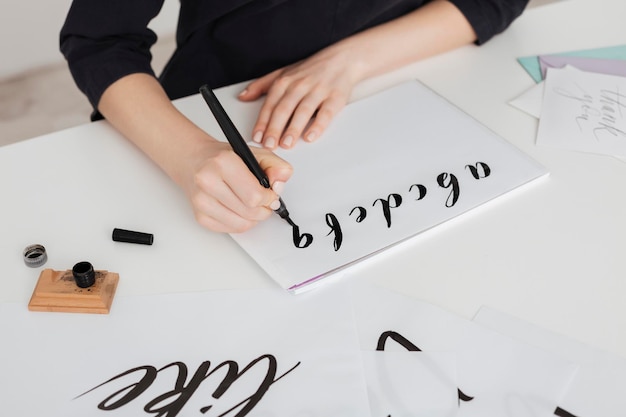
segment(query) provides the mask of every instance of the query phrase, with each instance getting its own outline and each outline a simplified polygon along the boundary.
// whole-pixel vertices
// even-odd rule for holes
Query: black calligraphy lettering
[[[81,397],[116,380],[140,371],[145,371],[144,375],[140,380],[117,391],[107,397],[96,406],[100,409],[108,411],[120,408],[136,399],[150,387],[159,373],[169,368],[176,367],[178,372],[173,389],[158,396],[146,403],[144,409],[146,413],[154,414],[158,417],[176,417],[203,382],[222,368],[226,368],[226,374],[211,396],[217,400],[243,375],[262,361],[267,361],[267,370],[265,376],[254,393],[218,416],[223,417],[238,409],[240,409],[231,417],[242,417],[248,414],[258,403],[273,384],[281,379],[299,366],[299,362],[280,376],[276,377],[277,367],[277,359],[272,355],[266,354],[255,359],[240,371],[237,363],[233,361],[226,361],[211,369],[211,361],[206,361],[201,364],[187,384],[188,368],[183,362],[173,362],[157,370],[154,366],[141,366],[124,372],[104,382],[76,397]],[[209,405],[199,409],[203,414],[209,411],[214,405]]]
[[[416,199],[414,200],[418,201],[422,199],[426,196],[427,192],[427,189],[424,185],[420,184],[414,184],[409,187],[409,192],[411,192],[414,188],[418,190],[418,195]]]
[[[398,194],[393,193],[389,195],[386,200],[381,198],[374,201],[373,206],[375,206],[377,202],[380,202],[382,207],[384,217],[385,217],[388,229],[391,225],[391,208],[395,208],[399,207],[402,203],[402,197]]]
[[[457,178],[454,174],[442,173],[437,177],[437,182],[440,187],[445,188],[451,188],[450,192],[446,200],[445,206],[449,208],[454,206],[458,199],[460,192],[459,186]]]
[[[469,169],[471,174],[476,180],[490,176],[491,172],[490,168],[486,163],[482,162],[478,162],[474,165],[466,165],[466,169]]]
[[[298,248],[306,248],[312,244],[313,240],[313,236],[309,233],[304,233],[300,234],[300,230],[299,226],[292,221],[288,220],[292,228],[292,236],[294,245]]]
[[[214,372],[226,363],[220,365],[212,371],[207,373],[211,365],[211,361],[204,361],[198,368],[187,385],[185,385],[188,373],[188,368],[183,362],[174,362],[163,367],[158,371],[160,372],[174,366],[178,366],[178,376],[174,385],[174,389],[168,392],[158,396],[144,406],[144,411],[161,416],[176,416],[191,397],[203,381]],[[154,408],[167,400],[171,400],[173,397],[177,398],[158,408]]]
[[[340,225],[335,215],[331,213],[326,213],[326,224],[331,228],[327,236],[334,234],[333,244],[335,252],[339,250],[342,244],[343,237],[343,233]]]
[[[98,404],[98,408],[106,411],[116,409],[123,406],[132,401],[142,394],[153,382],[156,378],[158,372],[156,368],[152,366],[142,366],[131,369],[111,378],[108,380],[85,392],[74,398],[79,398],[109,383],[139,371],[145,371],[145,375],[137,382],[121,389],[113,393]],[[123,395],[117,401],[109,402],[116,399],[119,395]]]
[[[403,347],[408,351],[422,351],[422,350],[402,335],[394,331],[384,331],[379,337],[377,344],[376,351],[384,351],[387,339],[391,339]],[[474,399],[474,397],[469,396],[458,389],[458,394],[459,402],[461,401],[468,402]]]
[[[358,207],[355,207],[350,211],[349,216],[353,216],[352,215],[356,210],[357,212],[357,216],[356,221],[357,223],[361,223],[367,216],[367,211],[364,207],[360,206],[356,206]]]
[[[456,205],[460,196],[460,185],[458,177],[450,172],[442,172],[435,178],[438,186],[448,191],[445,201],[445,207],[450,208]],[[391,193],[385,198],[379,198],[374,200],[371,207],[376,207],[379,203],[388,229],[392,227],[393,220],[393,209],[401,207],[403,200],[403,195],[398,193]],[[332,213],[326,213],[325,218],[326,225],[330,228],[326,236],[333,236],[333,246],[336,253],[343,247],[344,234],[341,225],[341,218]],[[291,226],[293,243],[296,248],[307,248],[313,243],[314,237],[309,233],[301,233],[298,225],[288,219]],[[478,161],[465,165],[471,176],[477,180],[489,177],[493,174],[491,167],[485,162]],[[414,183],[409,186],[407,198],[412,198],[416,201],[425,200],[430,190],[422,183]],[[352,217],[357,224],[363,223],[370,214],[364,206],[356,205],[348,212],[348,217]]]

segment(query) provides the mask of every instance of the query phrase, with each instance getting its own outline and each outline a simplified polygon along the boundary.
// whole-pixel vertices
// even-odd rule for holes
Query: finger
[[[261,167],[267,175],[273,190],[276,183],[285,183],[289,180],[293,173],[293,167],[286,161],[275,154],[261,148],[252,148]],[[280,194],[280,189],[281,185],[277,185],[276,193]]]
[[[291,148],[302,135],[303,131],[310,122],[323,99],[321,94],[309,94],[298,104],[284,132],[280,142],[280,146],[287,149]]]
[[[333,119],[346,105],[346,99],[340,96],[334,96],[324,101],[317,111],[317,112],[311,123],[302,136],[305,141],[312,142],[318,139],[330,124]]]
[[[275,107],[279,103],[286,91],[288,84],[283,80],[276,80],[269,89],[261,108],[253,129],[253,141],[260,144],[262,143],[269,148],[272,149],[271,139],[267,140],[265,133]]]
[[[272,110],[264,133],[263,144],[266,148],[273,149],[278,146],[280,138],[283,138],[285,130],[292,118],[296,110],[302,103],[302,101],[310,91],[310,88],[306,82],[298,82],[289,86],[278,102],[275,103]],[[313,107],[312,113],[316,105],[310,104],[305,103],[305,107]],[[300,136],[292,137],[292,142]]]
[[[237,193],[239,189],[234,189],[225,181],[216,182],[209,185],[200,183],[198,188],[199,190],[192,198],[192,204],[197,214],[202,214],[212,218],[225,225],[229,225],[238,229],[245,226],[249,222],[255,223],[265,219],[271,214],[271,210],[267,207],[263,205],[255,205],[254,196],[247,201],[241,198]],[[260,188],[260,191],[267,191],[257,182],[252,184],[253,189]],[[277,199],[273,194],[270,198],[272,201]],[[261,201],[261,197],[256,196],[257,201]],[[234,187],[240,187],[239,184]]]
[[[239,93],[238,98],[244,101],[249,101],[256,100],[268,91],[273,83],[280,74],[282,70],[276,70],[251,82]]]
[[[256,221],[266,219],[270,212],[269,208],[277,199],[276,194],[272,191],[264,188],[235,153],[231,150],[222,152],[210,160],[210,164],[196,175],[195,179],[196,187],[203,193],[196,193],[194,207],[200,207],[203,212],[215,217],[212,213],[220,211],[220,207],[215,202],[231,211],[235,214],[245,219]],[[205,198],[201,194],[205,194],[211,198]]]
[[[203,193],[199,193],[197,197],[192,199],[192,203],[196,220],[202,226],[213,231],[223,233],[239,233],[248,230],[256,225],[258,222],[241,217],[231,210],[226,207],[216,200]]]

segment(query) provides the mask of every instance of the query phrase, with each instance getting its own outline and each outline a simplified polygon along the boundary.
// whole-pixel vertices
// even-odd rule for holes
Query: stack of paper
[[[540,119],[537,137],[537,144],[571,150],[613,156],[626,161],[626,46],[564,54],[539,56],[533,60],[529,57],[519,60],[527,70],[539,83],[528,91],[510,103],[515,106]]]
[[[296,297],[276,290],[222,291],[142,297],[119,297],[109,315],[85,315],[62,313],[34,313],[17,304],[0,304],[0,331],[3,335],[1,364],[2,410],[8,415],[83,416],[87,415],[130,416],[181,416],[234,417],[252,416],[433,417],[552,417],[622,417],[626,408],[626,359],[582,345],[485,307],[470,321],[438,307],[358,280],[344,286],[340,284]]]

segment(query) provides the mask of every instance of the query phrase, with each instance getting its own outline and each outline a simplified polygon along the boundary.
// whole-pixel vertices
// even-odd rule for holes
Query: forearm
[[[357,81],[361,81],[368,78],[385,73],[409,64],[456,48],[474,42],[476,38],[476,34],[468,21],[456,6],[446,0],[436,0],[412,12],[386,23],[367,30],[345,39],[330,48],[336,48],[338,53],[346,54],[350,57],[352,70]]]
[[[215,140],[190,121],[175,108],[156,79],[148,74],[132,74],[118,80],[106,89],[98,105],[100,111],[110,123],[161,167],[174,181],[181,185],[184,180],[183,175],[180,171],[181,161],[186,161],[208,141]]]

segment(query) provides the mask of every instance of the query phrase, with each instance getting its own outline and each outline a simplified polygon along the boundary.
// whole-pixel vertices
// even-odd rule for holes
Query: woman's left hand
[[[340,44],[335,44],[298,63],[274,71],[252,82],[240,93],[239,98],[244,101],[254,100],[266,94],[265,100],[253,129],[253,140],[269,149],[274,149],[279,146],[287,149],[293,147],[298,139],[302,137],[307,142],[315,141],[324,131],[333,119],[347,103],[354,86],[359,80],[357,62],[351,59],[349,51],[344,51]]]

